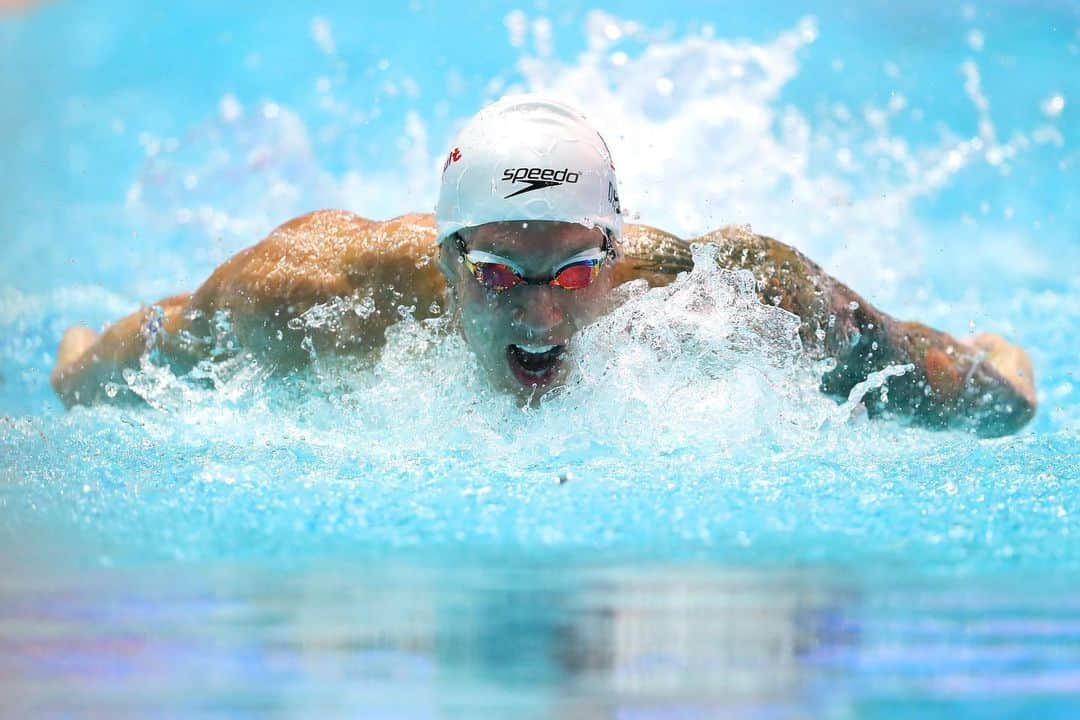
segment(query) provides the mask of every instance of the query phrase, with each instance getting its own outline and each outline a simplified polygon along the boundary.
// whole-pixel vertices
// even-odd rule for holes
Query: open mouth
[[[523,386],[530,387],[545,386],[553,380],[559,365],[560,360],[565,349],[565,345],[518,345],[512,344],[507,347],[507,358],[514,375]]]

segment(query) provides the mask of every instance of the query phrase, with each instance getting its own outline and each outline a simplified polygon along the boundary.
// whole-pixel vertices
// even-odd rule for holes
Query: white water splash
[[[746,453],[764,443],[805,448],[817,441],[824,422],[837,419],[835,403],[819,394],[815,370],[803,357],[796,316],[758,301],[751,275],[718,268],[713,245],[694,246],[695,267],[667,287],[649,289],[638,282],[623,287],[620,307],[576,336],[567,356],[574,367],[569,383],[545,397],[538,407],[521,409],[511,397],[492,390],[460,336],[449,328],[447,319],[417,322],[408,314],[387,332],[387,344],[374,362],[321,356],[311,371],[269,383],[271,370],[243,354],[219,363],[203,363],[189,377],[176,377],[170,370],[145,361],[141,369],[124,374],[128,387],[156,409],[204,419],[219,407],[229,416],[245,407],[255,427],[267,411],[286,423],[317,421],[327,429],[319,444],[358,444],[381,453],[433,452],[438,448],[449,454],[480,444],[498,443],[508,455],[556,460],[587,438],[628,458],[695,446],[708,434],[710,446]],[[339,299],[315,307],[296,321],[296,330],[331,328],[358,307],[353,299]]]
[[[914,370],[915,366],[911,364],[904,364],[900,365],[889,365],[878,371],[872,372],[862,381],[853,386],[846,401],[836,410],[835,417],[841,422],[846,422],[856,415],[859,409],[863,407],[863,400],[867,394],[876,390],[883,390],[882,401],[887,400],[887,383],[890,378],[902,376]]]
[[[733,272],[717,267],[715,245],[699,245],[694,248],[694,269],[666,287],[649,289],[643,283],[624,287],[625,302],[603,319],[580,333],[570,347],[577,370],[568,386],[545,399],[544,408],[552,413],[551,427],[543,427],[543,436],[561,431],[609,435],[622,444],[642,443],[669,450],[684,446],[688,439],[710,432],[715,443],[724,448],[767,441],[783,444],[800,443],[817,433],[824,409],[833,404],[819,395],[798,337],[799,321],[792,313],[758,302],[753,277],[747,272]]]
[[[891,298],[901,284],[921,273],[926,232],[916,218],[915,203],[946,188],[954,175],[977,161],[995,167],[1007,165],[1035,137],[1018,132],[1005,143],[998,140],[975,60],[963,63],[964,89],[978,113],[978,132],[973,138],[947,129],[938,144],[915,145],[890,131],[890,121],[908,108],[899,94],[882,107],[866,105],[861,119],[842,108],[827,122],[781,104],[781,91],[800,72],[800,56],[818,37],[817,21],[809,16],[771,41],[758,43],[716,37],[710,29],[674,39],[664,32],[596,10],[586,20],[587,49],[571,62],[560,62],[539,52],[518,62],[522,80],[504,89],[551,93],[583,109],[609,140],[619,173],[623,200],[632,217],[689,236],[726,224],[752,223],[756,231],[774,235],[808,253],[840,277],[857,278],[880,300]]]
[[[927,232],[918,220],[915,203],[948,187],[954,176],[976,162],[1007,172],[1010,162],[1030,143],[1062,143],[1061,133],[1049,128],[999,141],[977,63],[970,59],[957,68],[956,90],[967,94],[979,118],[974,137],[943,128],[940,141],[917,145],[891,131],[890,122],[909,110],[904,96],[895,94],[885,106],[866,105],[860,114],[838,106],[830,117],[809,116],[781,102],[783,90],[800,73],[800,59],[818,39],[817,21],[809,16],[770,40],[755,42],[718,37],[711,28],[681,36],[601,11],[589,12],[584,24],[586,50],[570,61],[551,54],[554,26],[547,18],[514,11],[505,17],[509,44],[523,52],[513,75],[494,77],[488,87],[491,100],[509,91],[548,92],[582,109],[606,136],[619,170],[622,198],[630,218],[690,236],[730,223],[745,224],[800,248],[840,278],[856,279],[880,301],[891,299],[901,285],[921,273]],[[416,110],[405,110],[390,165],[355,165],[336,177],[317,163],[313,147],[342,142],[368,114],[327,90],[324,100],[341,123],[312,132],[294,111],[270,103],[226,122],[215,119],[171,152],[157,152],[132,190],[132,206],[167,225],[192,226],[221,242],[200,252],[218,261],[294,214],[317,207],[338,206],[377,218],[433,209],[437,194],[438,168],[451,136],[431,137],[430,120]]]

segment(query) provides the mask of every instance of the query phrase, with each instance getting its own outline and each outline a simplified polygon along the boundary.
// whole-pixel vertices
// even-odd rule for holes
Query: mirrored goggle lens
[[[500,292],[509,289],[521,283],[523,279],[507,266],[502,264],[479,262],[475,264],[477,280],[489,291]]]
[[[475,276],[482,286],[493,292],[503,292],[527,281],[506,264],[485,262],[471,262]],[[598,275],[600,260],[587,260],[564,267],[549,281],[550,285],[570,290],[582,289],[590,286]]]
[[[586,261],[563,268],[552,280],[551,284],[562,288],[571,290],[582,289],[591,285],[598,273],[599,261]]]

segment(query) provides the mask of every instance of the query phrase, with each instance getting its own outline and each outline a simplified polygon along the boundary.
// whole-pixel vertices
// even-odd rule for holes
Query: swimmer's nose
[[[511,316],[513,323],[526,331],[531,338],[542,338],[550,334],[562,324],[565,318],[565,314],[556,299],[552,288],[544,287],[532,287],[523,292],[519,302],[512,311]]]

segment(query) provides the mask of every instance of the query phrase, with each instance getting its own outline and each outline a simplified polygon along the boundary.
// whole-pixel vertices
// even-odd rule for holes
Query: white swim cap
[[[470,120],[457,137],[443,167],[440,194],[435,216],[439,243],[460,229],[498,221],[535,220],[563,221],[607,228],[617,240],[621,235],[622,218],[614,169],[606,142],[581,114],[564,104],[538,95],[512,95],[484,108]]]

